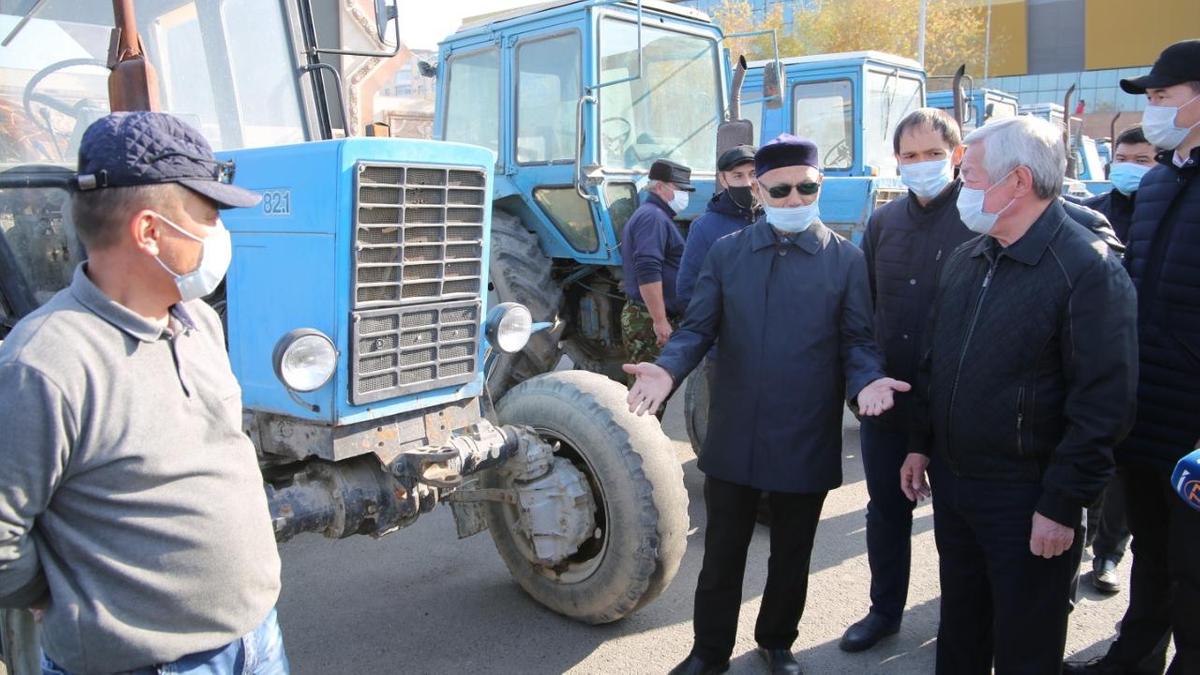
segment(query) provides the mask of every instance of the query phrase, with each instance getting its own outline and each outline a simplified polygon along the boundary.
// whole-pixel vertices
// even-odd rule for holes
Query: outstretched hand
[[[636,380],[630,389],[627,399],[630,411],[640,416],[648,412],[655,413],[671,393],[674,384],[671,376],[665,369],[652,363],[643,362],[635,364],[624,364],[622,368],[624,372],[635,376]]]
[[[857,400],[860,414],[864,416],[877,416],[892,408],[894,404],[894,392],[909,392],[912,387],[908,383],[891,378],[883,377],[868,384],[858,393]]]

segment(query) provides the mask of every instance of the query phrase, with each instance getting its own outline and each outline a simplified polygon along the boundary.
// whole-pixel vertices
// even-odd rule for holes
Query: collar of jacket
[[[750,223],[754,222],[760,214],[760,209],[747,209],[735,203],[732,199],[727,190],[722,190],[711,198],[707,206],[707,211],[729,216],[741,218]]]
[[[657,195],[653,193],[647,192],[644,203],[653,205],[664,211],[670,218],[674,218],[676,212],[663,200]]]
[[[1058,199],[1054,199],[1020,239],[1002,250],[1003,255],[1030,266],[1036,265],[1063,223],[1068,217]],[[1000,247],[997,241],[992,236],[982,236],[973,248],[971,257],[986,256],[990,261]]]
[[[76,300],[102,319],[135,339],[145,343],[157,341],[163,336],[165,328],[137,314],[108,297],[86,274],[87,263],[83,262],[75,268],[70,288],[70,292]],[[197,326],[190,315],[180,302],[170,308],[170,315],[184,327],[189,330],[197,330]]]
[[[810,254],[814,254],[822,248],[828,241],[832,232],[817,219],[805,230],[788,238],[787,243],[799,248]],[[784,241],[769,224],[765,217],[761,217],[752,225],[748,227],[752,250],[756,252],[768,247],[785,245]]]
[[[1200,167],[1200,146],[1193,148],[1189,156],[1188,161],[1182,168],[1178,166],[1174,163],[1175,149],[1163,150],[1156,155],[1156,161],[1160,164],[1165,165],[1176,171],[1195,170]]]
[[[939,212],[948,206],[956,209],[957,198],[962,184],[960,178],[955,178],[942,192],[922,207],[915,194],[910,189],[908,195],[908,204],[911,215],[918,217],[929,216]]]

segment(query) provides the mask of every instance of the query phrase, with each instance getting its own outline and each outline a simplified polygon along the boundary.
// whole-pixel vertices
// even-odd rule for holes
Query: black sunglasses
[[[768,194],[775,199],[780,199],[788,197],[794,188],[801,195],[807,196],[817,194],[820,187],[820,183],[814,182],[805,182],[797,184],[778,184],[767,188]]]

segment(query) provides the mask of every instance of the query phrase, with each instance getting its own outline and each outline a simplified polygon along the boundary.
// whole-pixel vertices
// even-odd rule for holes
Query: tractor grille
[[[356,312],[353,330],[354,349],[352,399],[356,405],[470,381],[476,375],[480,325],[481,301],[469,301]]]
[[[356,183],[353,297],[352,301],[354,330],[351,401],[358,404],[465,382],[476,376],[481,310],[484,210],[489,202],[485,172],[478,169],[359,163]]]
[[[907,194],[907,188],[877,187],[875,193],[873,210],[878,208]]]

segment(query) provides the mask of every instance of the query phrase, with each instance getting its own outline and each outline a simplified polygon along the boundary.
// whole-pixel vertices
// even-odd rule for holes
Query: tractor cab
[[[964,100],[964,112],[963,131],[966,133],[994,119],[1014,117],[1018,114],[1018,101],[1016,97],[1004,91],[983,87],[967,90]],[[943,90],[928,93],[927,106],[944,110],[953,116],[954,104],[952,90]]]
[[[622,227],[638,203],[638,182],[656,159],[667,158],[691,167],[698,190],[680,220],[689,220],[700,214],[713,191],[717,132],[725,107],[726,84],[721,49],[722,33],[703,13],[665,2],[643,1],[584,0],[552,2],[471,19],[440,44],[435,138],[487,146],[497,153],[494,205],[521,220],[526,228],[537,233],[542,250],[550,257],[604,265],[620,264],[618,248]]]
[[[746,118],[762,122],[757,126],[756,144],[786,132],[808,137],[815,141],[822,155],[826,180],[819,199],[823,222],[857,243],[873,209],[907,192],[899,181],[892,136],[895,126],[906,114],[925,105],[925,72],[914,60],[878,52],[856,52],[787,58],[782,61],[787,86],[781,91],[782,105],[773,109],[760,100],[743,103]],[[770,62],[751,62],[745,81],[749,90],[762,85],[763,67]]]

